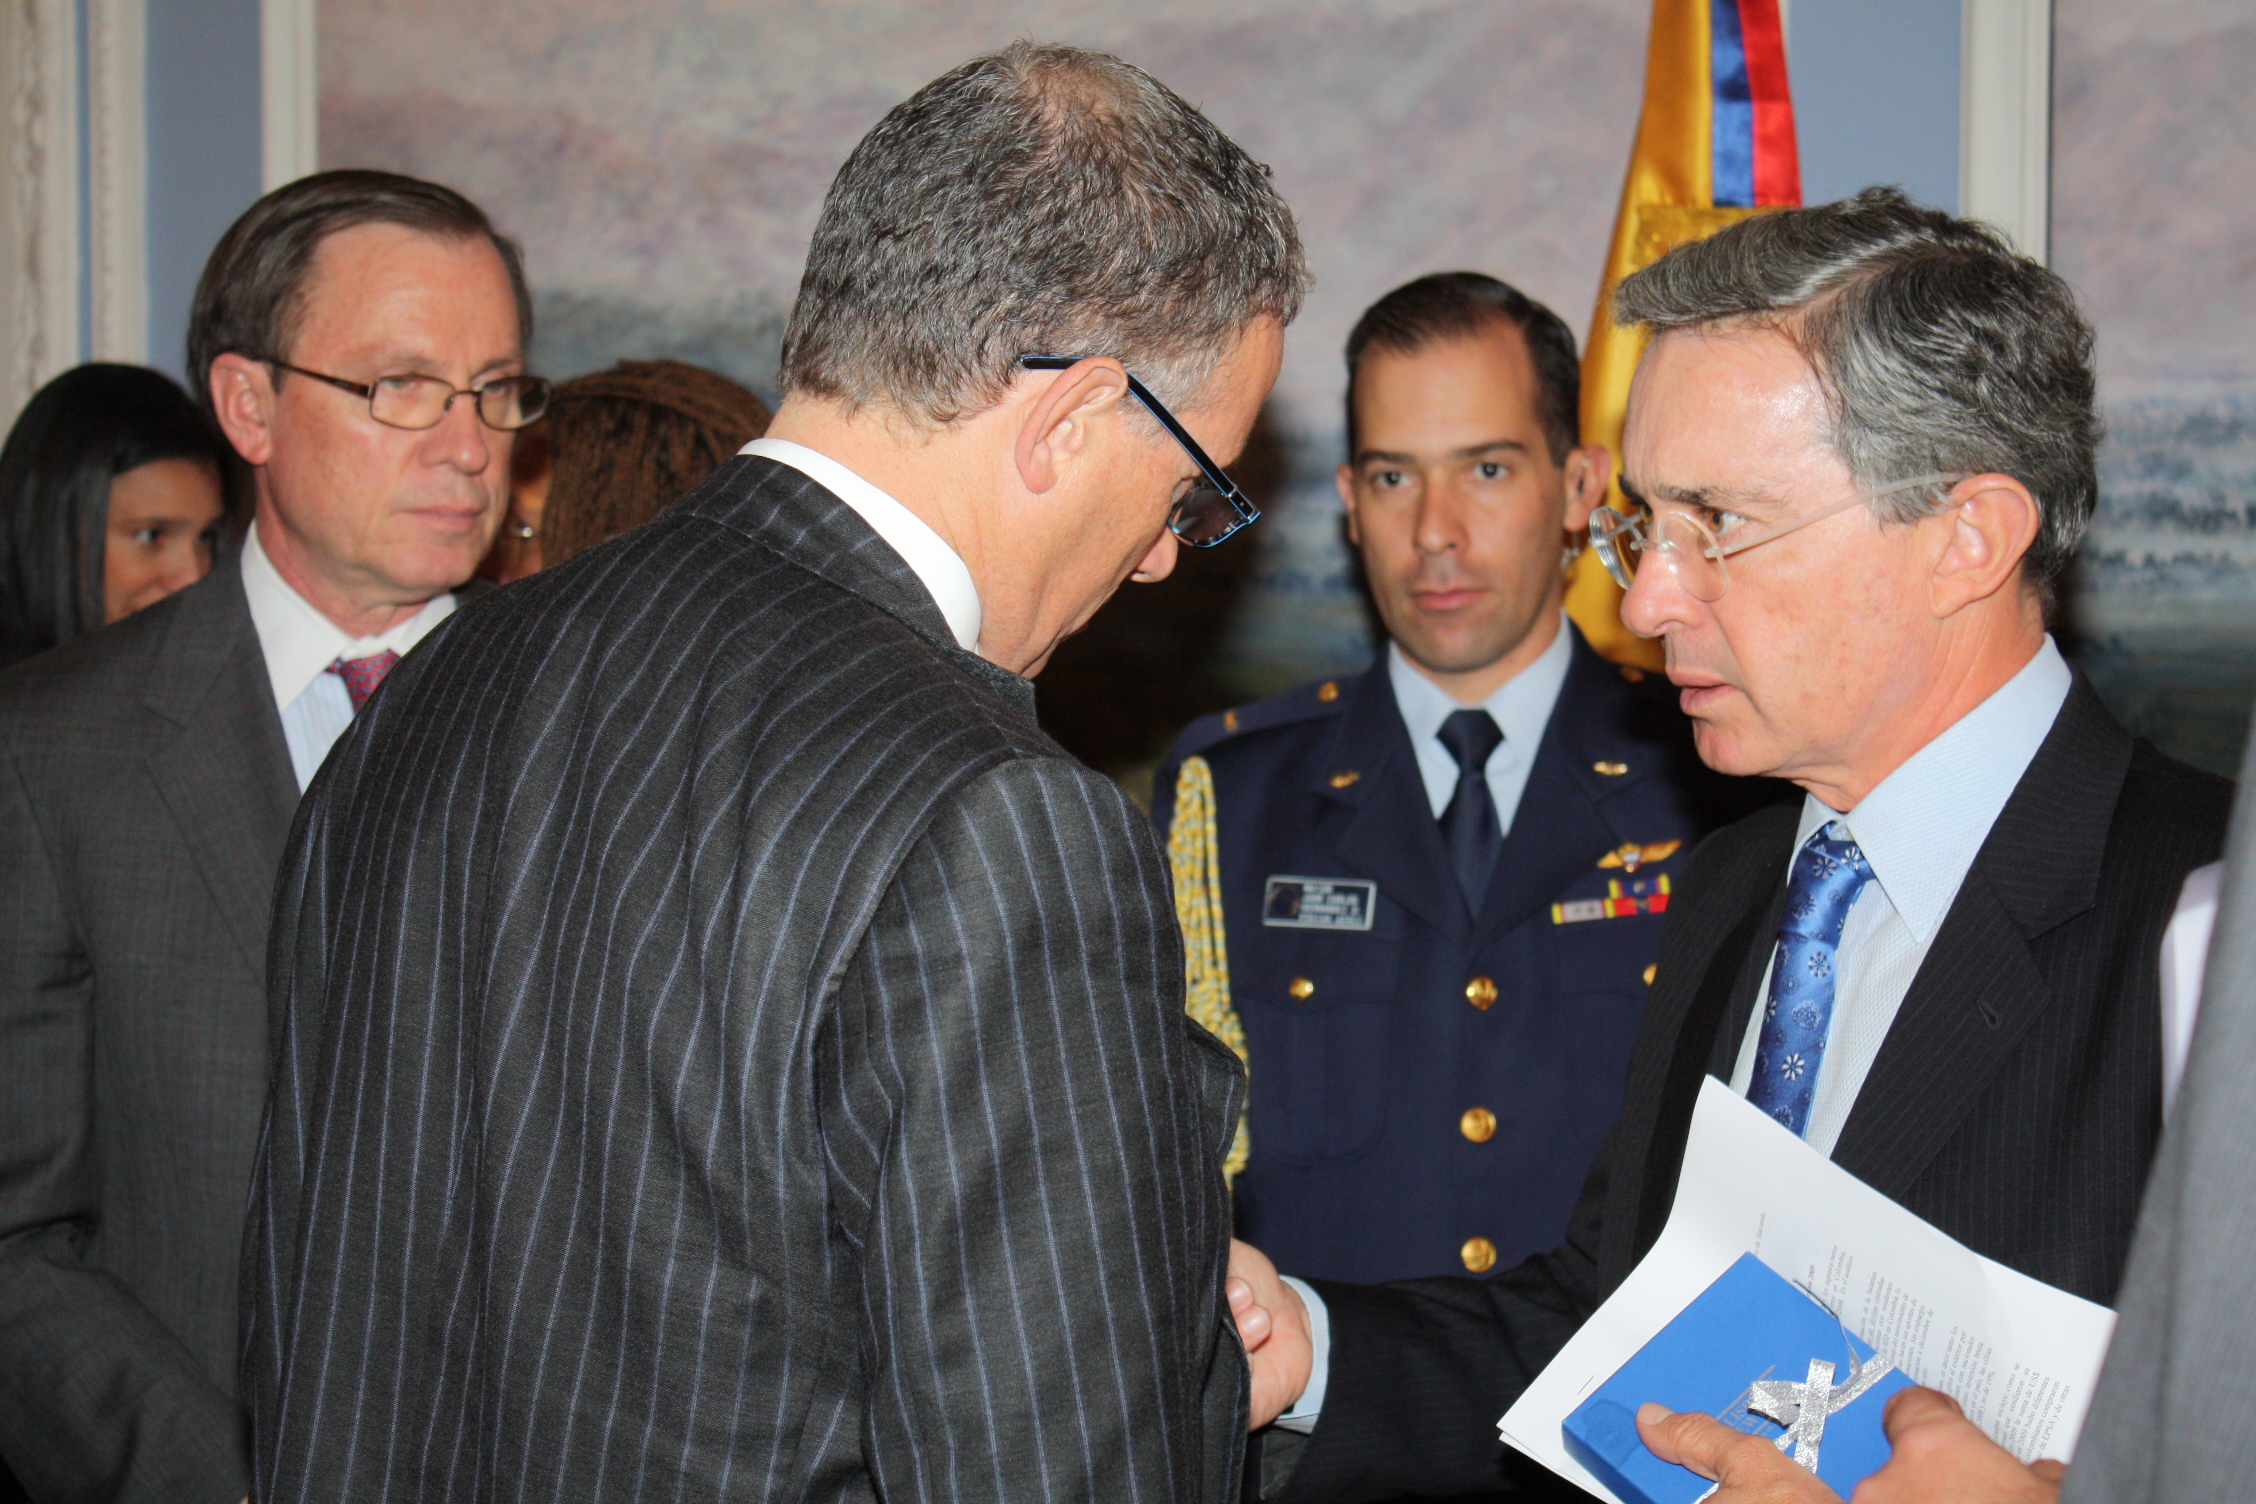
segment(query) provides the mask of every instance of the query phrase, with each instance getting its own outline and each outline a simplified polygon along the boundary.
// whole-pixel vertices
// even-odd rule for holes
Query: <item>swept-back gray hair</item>
[[[1188,103],[1141,69],[1102,53],[1022,41],[953,69],[893,108],[854,149],[828,192],[782,348],[785,391],[891,408],[917,424],[942,424],[999,400],[1025,354],[1116,356],[1170,404],[1191,401],[1246,326],[1263,314],[1290,322],[1309,282],[1294,218],[1262,167]]]
[[[1676,248],[1619,285],[1612,304],[1615,321],[1660,332],[1737,322],[1776,328],[1794,340],[1810,361],[1829,405],[1831,443],[1863,487],[1874,488],[1931,472],[1953,477],[1990,472],[2012,476],[2034,492],[2041,510],[2040,529],[2024,560],[2024,576],[2047,606],[2095,508],[2098,441],[2092,332],[2063,279],[2015,251],[1990,227],[1917,206],[1895,189],[1873,188],[1837,203],[1758,214],[1707,239]],[[1947,484],[1875,499],[1881,517],[1907,522],[1940,509]]]

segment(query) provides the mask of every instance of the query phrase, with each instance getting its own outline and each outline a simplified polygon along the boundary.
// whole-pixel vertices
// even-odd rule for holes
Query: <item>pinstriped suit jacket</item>
[[[847,507],[788,467],[735,460],[655,523],[469,608],[395,672],[305,797],[278,893],[271,967],[275,1078],[248,1221],[243,1371],[261,1500],[926,1499],[1220,1500],[1234,1495],[1242,1447],[1245,1371],[1222,1294],[1228,1215],[1219,1167],[1240,1091],[1235,1059],[1182,1014],[1182,960],[1160,851],[1135,808],[1036,729],[1028,683],[957,649],[915,575]]]

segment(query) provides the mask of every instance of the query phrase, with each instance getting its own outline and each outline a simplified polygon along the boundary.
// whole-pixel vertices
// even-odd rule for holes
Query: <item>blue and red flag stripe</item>
[[[1712,101],[1711,122],[1713,202],[1717,207],[1766,207],[1798,204],[1800,196],[1798,159],[1778,0],[1709,0]]]

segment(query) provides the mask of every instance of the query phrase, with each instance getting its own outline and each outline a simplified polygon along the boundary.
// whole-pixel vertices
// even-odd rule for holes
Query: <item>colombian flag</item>
[[[1610,448],[1619,474],[1621,432],[1631,375],[1644,346],[1641,332],[1614,328],[1608,310],[1617,282],[1671,249],[1766,208],[1797,205],[1801,199],[1798,154],[1778,0],[1654,0],[1642,111],[1583,362],[1581,420],[1583,441]],[[1620,662],[1659,666],[1659,644],[1632,635],[1619,619],[1619,592],[1592,553],[1579,559],[1568,592],[1568,611],[1599,651]],[[1609,488],[1609,503],[1622,506],[1619,489]]]

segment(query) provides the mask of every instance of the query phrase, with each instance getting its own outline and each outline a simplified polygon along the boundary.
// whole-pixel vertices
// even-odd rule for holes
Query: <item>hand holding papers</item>
[[[2069,1454],[2113,1326],[2113,1313],[1979,1256],[1856,1180],[1712,1079],[1702,1084],[1670,1222],[1649,1254],[1523,1395],[1499,1425],[1504,1440],[1603,1499],[1620,1499],[1566,1450],[1561,1424],[1746,1253],[1815,1296],[1850,1332],[1870,1343],[1912,1381],[1951,1393],[1980,1427],[2022,1460]]]

